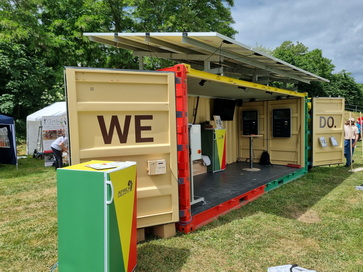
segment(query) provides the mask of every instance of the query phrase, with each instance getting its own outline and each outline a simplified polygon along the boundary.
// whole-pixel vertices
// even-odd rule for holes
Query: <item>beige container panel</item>
[[[344,98],[313,98],[312,101],[312,166],[339,164],[344,163],[344,131],[343,127],[344,123]],[[337,147],[333,145],[330,137],[334,137],[337,143]],[[320,139],[322,136],[325,141],[327,146],[322,146]]]
[[[108,71],[101,74],[89,72],[80,72],[76,74],[77,86],[77,102],[90,102],[115,101],[115,97],[122,97],[123,100],[117,102],[159,102],[161,101],[168,102],[167,83],[167,77],[150,72],[145,72],[141,74],[136,74],[133,72],[123,71],[121,75],[117,70],[113,71],[108,70]],[[104,83],[108,83],[107,91],[106,93]],[[135,84],[136,81],[139,84]]]
[[[274,164],[284,165],[289,164],[295,164],[304,167],[305,165],[304,155],[305,151],[305,110],[304,99],[300,98],[294,99],[272,101],[268,101],[268,110],[269,114],[268,123],[269,127],[268,132],[269,137],[268,145],[271,161]],[[273,109],[283,109],[288,107],[291,111],[291,137],[283,138],[273,137],[272,130],[272,115]]]
[[[258,110],[258,134],[263,136],[259,137],[253,138],[253,162],[259,162],[262,152],[267,149],[267,139],[266,135],[267,129],[266,119],[267,119],[266,109],[267,105],[266,102],[249,102],[247,103],[243,103],[242,107],[239,110],[239,120],[240,128],[238,133],[240,141],[240,146],[239,151],[240,149],[239,159],[242,161],[246,161],[250,156],[249,146],[249,141],[250,141],[248,137],[243,136],[242,125],[242,119],[243,111]]]
[[[149,72],[135,72],[111,70],[85,69],[70,69],[66,70],[71,155],[72,164],[75,164],[95,159],[117,161],[136,161],[138,178],[137,199],[138,212],[137,217],[138,228],[172,223],[179,221],[178,186],[175,98],[175,82],[173,73]],[[148,161],[164,159],[166,163],[166,173],[158,175],[148,175]]]
[[[236,107],[234,116],[233,121],[222,121],[223,126],[226,130],[226,160],[227,164],[233,163],[237,161],[238,157],[239,123],[238,107]],[[213,99],[205,97],[199,97],[198,107],[197,112],[195,123],[198,124],[203,122],[208,121],[214,126],[215,126],[214,122],[211,118],[211,111]],[[193,96],[188,96],[188,122],[193,123],[194,118],[193,113],[197,103],[197,97]]]

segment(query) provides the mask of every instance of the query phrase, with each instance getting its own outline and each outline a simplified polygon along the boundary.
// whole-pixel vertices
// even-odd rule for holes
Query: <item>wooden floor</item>
[[[295,168],[279,165],[267,166],[256,164],[252,167],[262,169],[259,171],[247,171],[242,169],[249,168],[249,163],[239,162],[237,163],[229,164],[224,171],[212,173],[206,173],[194,176],[194,190],[195,200],[199,197],[204,197],[204,202],[199,202],[193,205],[192,206],[192,215],[195,215],[241,195],[261,186],[294,172],[298,170]]]

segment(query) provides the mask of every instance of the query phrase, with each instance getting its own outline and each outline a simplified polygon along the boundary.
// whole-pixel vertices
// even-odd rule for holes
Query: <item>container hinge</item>
[[[179,214],[180,217],[184,217],[188,214],[186,213],[190,214],[190,209],[185,209],[187,210],[181,210],[180,209]]]
[[[179,145],[177,145],[177,151],[180,151],[189,150],[189,145],[185,145],[181,144]]]

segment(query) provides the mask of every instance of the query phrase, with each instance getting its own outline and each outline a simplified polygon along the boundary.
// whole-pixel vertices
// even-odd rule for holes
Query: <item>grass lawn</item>
[[[322,272],[363,272],[363,191],[357,191],[354,187],[363,183],[363,171],[352,173],[342,166],[315,167],[305,176],[268,193],[253,202],[214,221],[206,226],[186,235],[180,234],[168,239],[159,239],[151,237],[138,245],[138,266],[136,271],[176,272],[217,271],[266,272],[268,267],[286,264],[295,264]],[[44,161],[29,158],[19,160],[19,170],[11,165],[0,165],[0,199],[1,203],[0,218],[0,271],[49,271],[57,261],[57,215],[55,170],[51,167],[44,167]],[[356,169],[363,166],[361,141],[354,156]]]

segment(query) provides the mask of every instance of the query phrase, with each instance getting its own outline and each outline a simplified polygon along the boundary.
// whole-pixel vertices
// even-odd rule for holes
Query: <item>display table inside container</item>
[[[249,160],[250,160],[249,164],[249,168],[243,168],[243,170],[248,171],[260,171],[260,169],[258,168],[254,168],[253,165],[253,139],[258,137],[262,137],[264,135],[256,135],[252,134],[250,135],[241,135],[244,137],[249,138]]]

